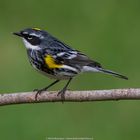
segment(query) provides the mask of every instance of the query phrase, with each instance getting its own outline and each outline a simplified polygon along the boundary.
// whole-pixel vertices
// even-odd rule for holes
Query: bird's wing
[[[52,55],[52,56],[57,64],[63,64],[68,66],[75,67],[80,69],[84,66],[89,66],[94,68],[97,67],[95,68],[100,68],[101,66],[101,64],[95,61],[90,59],[89,57],[82,53],[78,51],[73,49],[67,45],[60,41],[56,39],[52,39],[54,40],[49,43],[48,43],[46,48],[45,49],[46,53]]]
[[[82,52],[76,51],[69,51],[67,52],[62,52],[57,54],[56,60],[60,60],[64,62],[65,65],[73,66],[74,67],[78,67],[80,68],[84,66],[96,67],[101,68],[101,64],[93,60],[92,60],[84,54],[80,53]]]

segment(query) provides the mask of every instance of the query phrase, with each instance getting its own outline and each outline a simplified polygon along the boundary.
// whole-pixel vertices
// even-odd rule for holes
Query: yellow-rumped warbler
[[[102,68],[101,64],[93,60],[92,60],[87,56],[79,51],[76,50],[69,47],[69,46],[62,42],[57,39],[47,32],[43,30],[36,28],[28,28],[18,32],[14,33],[14,35],[16,35],[22,38],[26,48],[29,60],[32,66],[39,71],[49,77],[57,80],[55,81],[48,86],[42,89],[37,91],[36,98],[37,99],[38,94],[42,93],[41,92],[46,90],[52,86],[60,81],[60,80],[67,79],[68,81],[67,83],[62,90],[58,92],[58,96],[60,93],[63,98],[65,93],[65,92],[69,84],[73,77],[74,77],[78,74],[84,72],[100,72],[110,74],[120,78],[127,79],[125,80],[129,79],[127,77],[112,71],[108,70]]]

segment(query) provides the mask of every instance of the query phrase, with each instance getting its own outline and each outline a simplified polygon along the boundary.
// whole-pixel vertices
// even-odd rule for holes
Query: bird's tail
[[[116,77],[121,78],[127,80],[128,80],[128,77],[125,76],[118,73],[114,72],[110,70],[108,70],[101,68],[97,68],[99,72],[101,72],[112,75]]]
[[[116,77],[121,78],[127,80],[129,79],[125,76],[117,73],[110,70],[104,69],[101,67],[94,67],[88,66],[84,66],[83,69],[83,71],[88,72],[100,72],[112,75]]]

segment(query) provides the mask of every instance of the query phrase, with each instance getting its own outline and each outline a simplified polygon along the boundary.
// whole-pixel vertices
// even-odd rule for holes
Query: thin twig
[[[140,100],[140,89],[135,89],[129,88],[131,89],[118,89],[104,90],[100,90],[82,91],[67,91],[65,95],[65,101],[63,102],[79,102],[96,101],[119,100]],[[61,96],[57,96],[58,91],[51,91],[47,92],[48,91],[42,93],[42,94],[38,96],[38,100],[36,102],[35,97],[36,92],[24,92],[18,93],[4,94],[0,94],[0,106],[7,105],[17,104],[32,103],[50,102],[61,102]]]

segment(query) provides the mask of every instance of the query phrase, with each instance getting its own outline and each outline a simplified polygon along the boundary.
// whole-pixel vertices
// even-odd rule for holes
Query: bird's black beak
[[[22,37],[22,34],[19,32],[14,32],[13,34],[17,36]]]

